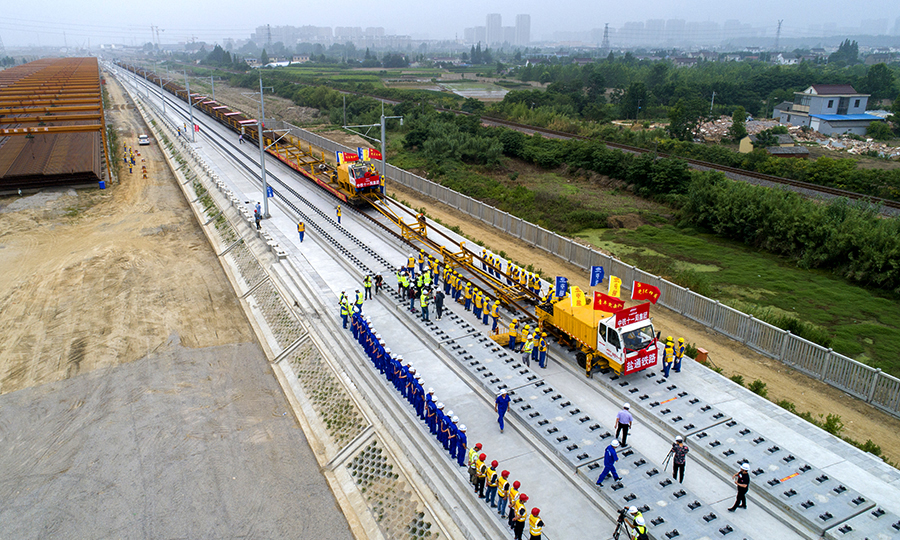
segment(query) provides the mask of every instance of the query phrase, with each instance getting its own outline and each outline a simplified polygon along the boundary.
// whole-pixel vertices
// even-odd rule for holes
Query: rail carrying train
[[[363,158],[380,159],[380,155],[375,149],[366,149],[364,155],[339,152],[334,163],[327,162],[323,151],[314,149],[309,143],[304,148],[300,139],[285,130],[268,129],[263,125],[263,143],[269,154],[326,190],[342,201],[351,204],[359,204],[372,202],[384,194],[384,179],[377,171],[372,162]],[[200,93],[191,92],[190,101],[194,108],[203,112],[245,139],[259,144],[257,120],[249,117]],[[148,70],[122,62],[116,62],[116,65],[141,77],[184,101],[189,102],[186,89],[175,81]]]

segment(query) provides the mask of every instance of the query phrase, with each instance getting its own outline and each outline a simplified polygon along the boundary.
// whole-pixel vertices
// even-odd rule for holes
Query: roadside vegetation
[[[696,97],[716,90],[716,113],[739,114],[738,106],[758,115],[812,83],[849,83],[879,99],[896,96],[895,72],[888,67],[802,65],[798,67],[776,67],[761,63],[702,63],[700,67],[674,71],[668,63],[639,61],[627,55],[580,66],[568,64],[508,68],[506,80],[548,84],[546,90],[511,91],[502,102],[489,106],[442,92],[387,89],[377,81],[400,71],[360,72],[325,63],[264,72],[266,84],[299,106],[316,108],[333,125],[341,125],[345,109],[348,124],[376,123],[382,114],[405,116],[404,127],[392,121],[389,154],[394,164],[552,230],[584,238],[625,260],[820,344],[900,376],[900,220],[879,218],[871,207],[840,200],[826,204],[808,201],[790,192],[734,182],[717,173],[692,171],[681,159],[658,159],[655,154],[633,155],[606,147],[599,138],[658,150],[662,152],[757,170],[890,198],[900,194],[900,171],[858,169],[854,159],[787,160],[769,157],[761,150],[742,156],[725,145],[695,144],[676,130],[694,125],[703,115]],[[563,141],[482,126],[478,116],[462,117],[434,111],[435,107],[461,109],[590,136],[592,140]],[[669,129],[629,130],[603,122],[613,118],[650,119],[668,118]],[[230,84],[252,88],[258,85],[258,74],[232,75]],[[342,93],[338,89],[402,100],[398,105],[384,105],[372,97]],[[621,216],[629,216],[626,225],[615,225]]]

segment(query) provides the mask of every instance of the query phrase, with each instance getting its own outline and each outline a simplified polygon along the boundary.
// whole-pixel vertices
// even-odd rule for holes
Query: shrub
[[[738,374],[737,374],[730,377],[730,380],[740,386],[744,386],[744,380],[742,375]]]
[[[747,386],[748,389],[758,395],[764,398],[767,397],[768,392],[766,387],[766,383],[758,379],[756,379]]]
[[[829,433],[833,435],[838,435],[842,431],[844,426],[840,416],[833,414],[828,414],[825,418],[824,422],[819,423],[820,427]],[[821,415],[818,416],[821,418]]]

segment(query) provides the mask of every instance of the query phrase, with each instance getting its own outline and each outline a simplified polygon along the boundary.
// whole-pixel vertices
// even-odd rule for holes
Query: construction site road
[[[165,346],[141,360],[0,396],[0,537],[21,539],[54,538],[308,538],[349,539],[353,536],[259,347],[252,343],[195,349],[184,348],[175,335]]]
[[[0,198],[0,538],[137,538],[352,538],[351,532],[224,273],[155,143],[141,148],[134,174],[123,170],[119,181],[105,190],[51,190],[28,196]],[[116,82],[107,85],[112,105],[111,119],[123,143],[137,148],[137,135],[148,130]]]

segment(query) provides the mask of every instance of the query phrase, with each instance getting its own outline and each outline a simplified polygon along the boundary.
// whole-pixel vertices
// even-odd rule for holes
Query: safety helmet
[[[480,450],[482,448],[482,444],[480,443],[476,443],[474,448]]]
[[[518,490],[521,485],[520,480],[519,482],[518,480],[513,482],[513,488]]]
[[[508,470],[504,470],[503,472],[502,470],[501,476],[504,478],[508,478],[508,477],[510,473]]]
[[[547,337],[547,333],[546,332],[542,332],[541,335],[543,337]]]
[[[519,496],[519,500],[522,502],[526,502],[530,499],[529,498],[526,494],[522,494]]]
[[[614,448],[619,447],[620,443],[619,444],[618,438],[611,443],[611,444]]]
[[[531,510],[531,514],[534,516],[538,516],[540,512],[540,509],[536,507]]]
[[[742,470],[746,470],[745,471],[749,470],[749,463],[746,463],[746,462],[741,465]]]
[[[635,523],[640,526],[644,526],[645,524],[645,519],[642,517],[644,516],[639,516],[635,519]]]
[[[496,468],[498,465],[499,464],[497,460],[493,460],[491,463],[491,466],[494,468]]]
[[[479,457],[479,460],[483,461],[486,460],[486,455],[485,453],[481,453]]]
[[[673,340],[672,336],[667,336],[667,337],[666,341],[668,342],[672,342]]]
[[[452,416],[451,422],[452,421],[453,423],[457,423],[459,422],[459,418],[456,416]]]
[[[466,430],[466,426],[464,425],[460,425],[459,428],[460,431],[465,432]]]
[[[625,409],[629,409],[630,408],[630,404],[626,402],[626,403],[623,404],[623,408]]]
[[[416,372],[415,368],[411,367],[410,366],[409,372],[410,370],[410,374],[415,374]],[[407,365],[409,365],[408,363]]]
[[[675,441],[678,442],[683,442],[683,437],[681,436],[676,436]]]
[[[631,506],[628,510],[629,514],[631,514],[633,515],[638,513],[638,510],[636,506]]]
[[[678,339],[679,344],[680,343],[684,343],[684,338],[682,337]]]
[[[448,410],[448,413],[447,411],[446,416],[450,417],[452,419],[454,415],[453,411],[452,410]]]
[[[438,410],[439,409],[443,409],[444,408],[444,404],[441,402],[440,401],[437,405]]]
[[[428,388],[428,393],[431,394],[435,393],[434,392],[434,389],[431,387]]]

